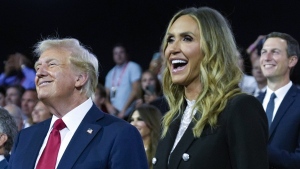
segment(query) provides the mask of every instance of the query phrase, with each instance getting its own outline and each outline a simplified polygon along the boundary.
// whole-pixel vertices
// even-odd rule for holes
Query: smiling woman
[[[176,14],[169,23],[163,43],[163,49],[166,61],[166,68],[164,72],[163,83],[163,90],[170,107],[170,111],[164,116],[162,136],[158,146],[155,158],[153,158],[154,169],[176,168],[183,169],[203,168],[208,169],[222,169],[245,168],[268,169],[267,150],[266,152],[268,134],[268,130],[266,116],[262,107],[258,100],[252,96],[242,94],[238,86],[242,73],[238,66],[236,52],[237,51],[233,35],[226,20],[220,13],[213,9],[206,7],[201,8],[188,8],[181,11]]]

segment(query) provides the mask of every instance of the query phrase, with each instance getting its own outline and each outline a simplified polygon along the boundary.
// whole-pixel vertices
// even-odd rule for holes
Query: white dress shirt
[[[177,134],[173,147],[171,151],[171,154],[175,148],[185,132],[189,125],[193,117],[196,112],[196,110],[195,109],[192,114],[192,110],[193,110],[195,104],[195,100],[190,101],[186,99],[187,103],[187,106],[182,117],[178,133]]]
[[[66,125],[66,128],[60,130],[61,139],[61,143],[58,154],[57,158],[56,167],[56,169],[69,143],[72,138],[78,127],[90,108],[92,107],[93,103],[91,99],[91,97],[84,102],[72,110],[62,117],[62,119]],[[54,122],[59,118],[53,115],[52,118],[48,132],[45,138],[37,159],[35,165],[35,169],[37,165],[37,164],[46,145],[49,137],[49,135],[53,127]]]
[[[4,160],[5,159],[4,155],[0,155],[0,161]]]
[[[292,82],[290,81],[289,83],[284,86],[280,88],[275,91],[273,91],[268,87],[267,86],[266,94],[263,101],[263,107],[266,112],[266,110],[271,94],[274,92],[276,96],[276,98],[274,100],[274,109],[272,118],[272,122],[274,118],[280,105],[286,94],[291,87],[292,86]]]

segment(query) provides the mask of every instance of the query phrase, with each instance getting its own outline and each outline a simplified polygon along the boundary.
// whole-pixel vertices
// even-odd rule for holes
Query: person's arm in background
[[[118,111],[111,103],[110,100],[110,89],[108,88],[104,88],[106,89],[106,93],[107,97],[105,100],[105,103],[104,103],[107,109],[108,113],[112,115],[116,115]]]
[[[125,115],[126,110],[127,110],[132,103],[137,99],[141,92],[140,81],[138,80],[132,83],[132,89],[129,97],[126,102],[126,103],[121,111],[118,115],[119,118],[123,118]]]
[[[16,53],[15,58],[16,56],[16,68],[22,71],[23,75],[24,75],[24,79],[21,81],[21,85],[26,89],[34,89],[36,87],[35,84],[35,77],[36,73],[34,69],[30,68],[29,65],[31,64],[30,60],[23,55],[19,53]]]

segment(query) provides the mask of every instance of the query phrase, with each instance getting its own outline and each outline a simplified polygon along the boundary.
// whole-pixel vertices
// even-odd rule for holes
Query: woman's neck
[[[143,138],[143,142],[145,150],[148,150],[150,145],[150,136],[146,136]]]

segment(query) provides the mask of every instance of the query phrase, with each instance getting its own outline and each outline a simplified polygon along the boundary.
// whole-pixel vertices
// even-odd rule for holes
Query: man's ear
[[[3,146],[5,142],[6,142],[8,138],[7,134],[1,134],[0,137],[0,146]]]
[[[87,81],[88,80],[88,76],[87,73],[79,73],[76,78],[75,88],[76,86],[76,88],[80,88],[80,87],[84,86],[84,85]]]
[[[290,68],[294,67],[297,63],[298,61],[298,57],[294,55],[295,56],[291,56],[289,59],[289,66]]]

